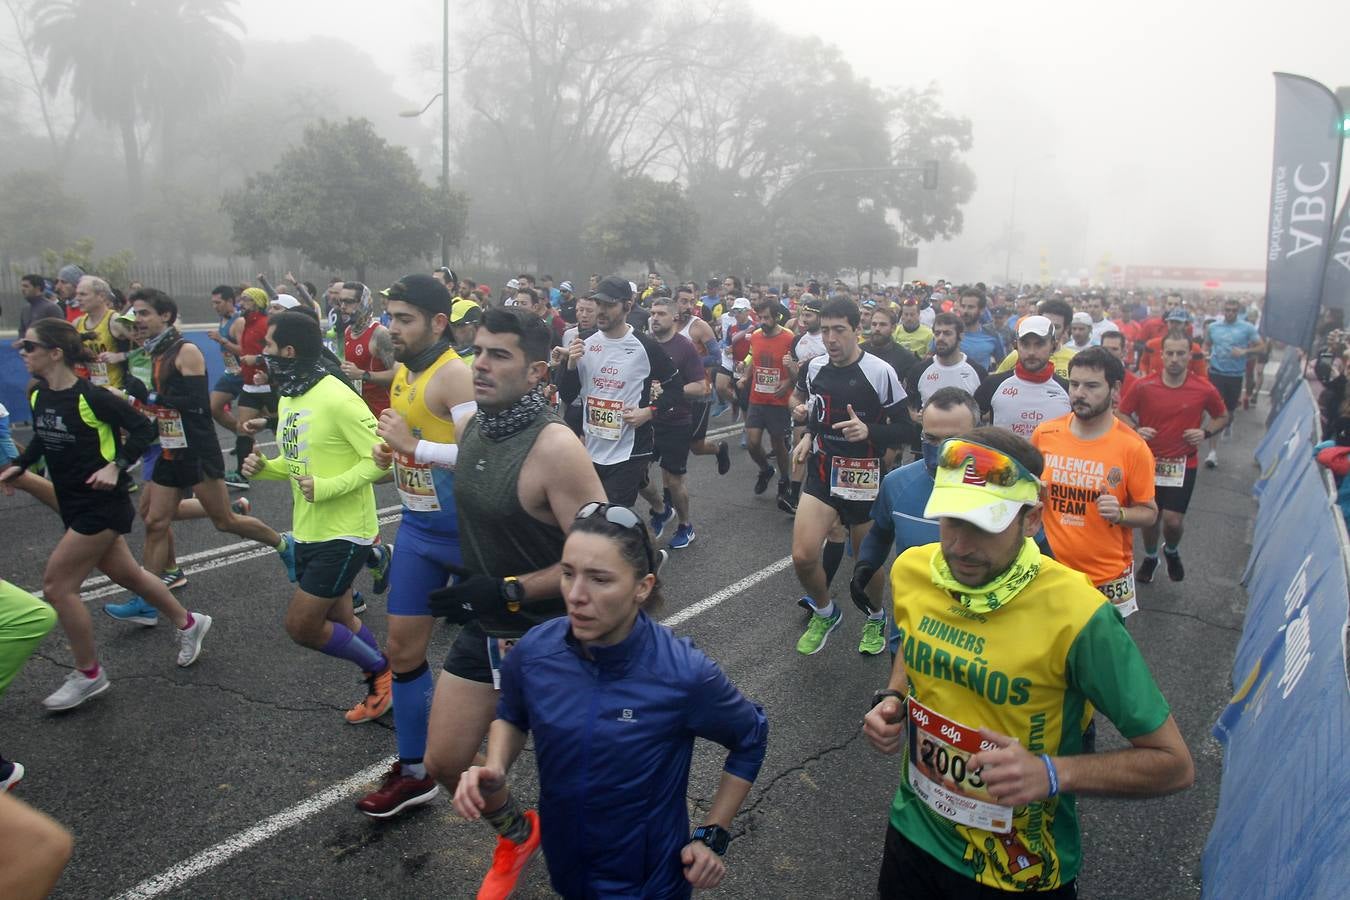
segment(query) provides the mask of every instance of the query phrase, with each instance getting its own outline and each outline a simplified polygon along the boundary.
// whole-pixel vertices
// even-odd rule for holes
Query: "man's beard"
[[[1089,408],[1086,413],[1080,410],[1080,406],[1084,404],[1083,400],[1072,404],[1072,411],[1079,420],[1090,420],[1099,417],[1110,410],[1111,406],[1109,399],[1097,408],[1087,404]]]

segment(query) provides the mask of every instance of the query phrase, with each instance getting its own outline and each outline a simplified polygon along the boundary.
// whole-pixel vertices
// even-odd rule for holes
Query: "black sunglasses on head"
[[[647,530],[638,516],[629,508],[602,502],[594,501],[581,506],[575,518],[580,520],[602,515],[607,522],[625,529],[636,531],[640,535],[650,572],[654,574],[657,570],[655,556]]]

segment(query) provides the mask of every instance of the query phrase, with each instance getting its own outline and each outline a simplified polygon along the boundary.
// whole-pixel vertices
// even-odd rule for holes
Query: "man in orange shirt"
[[[1183,309],[1179,307],[1168,311],[1166,315],[1167,330],[1161,335],[1152,338],[1147,341],[1139,365],[1140,376],[1144,377],[1161,373],[1164,367],[1162,349],[1162,343],[1167,337],[1184,335],[1191,339],[1192,326],[1190,315]],[[1198,377],[1208,379],[1208,368],[1202,346],[1192,339],[1192,350],[1189,366],[1189,373]]]
[[[1114,415],[1124,374],[1122,362],[1102,347],[1093,347],[1078,353],[1070,363],[1069,384],[1071,414],[1042,423],[1033,434],[1030,442],[1045,456],[1045,468],[1041,477],[1046,486],[1044,528],[1055,558],[1084,573],[1124,616],[1137,609],[1134,580],[1132,528],[1151,526],[1156,519],[1153,455],[1144,440]]]
[[[778,496],[789,497],[791,471],[788,456],[787,440],[792,425],[789,404],[794,383],[789,369],[782,361],[792,351],[795,335],[780,325],[787,311],[774,299],[754,306],[760,327],[750,334],[749,362],[740,381],[741,388],[748,391],[749,403],[745,420],[745,433],[748,452],[760,470],[754,488],[755,494],[763,494],[775,473],[762,447],[763,434],[767,431],[778,466],[779,481]]]

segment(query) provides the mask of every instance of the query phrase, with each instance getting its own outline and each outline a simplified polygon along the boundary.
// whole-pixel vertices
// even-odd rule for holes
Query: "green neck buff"
[[[979,614],[987,614],[1008,604],[1038,575],[1041,563],[1041,552],[1032,538],[1024,538],[1023,546],[1011,566],[989,583],[976,587],[967,586],[955,578],[940,549],[933,555],[930,566],[930,574],[933,584],[950,593],[969,611]]]

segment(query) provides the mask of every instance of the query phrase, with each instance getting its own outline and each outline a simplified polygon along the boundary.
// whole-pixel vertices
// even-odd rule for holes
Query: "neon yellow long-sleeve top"
[[[293,536],[299,542],[317,542],[340,539],[369,544],[379,534],[372,483],[387,473],[371,459],[371,448],[379,442],[375,419],[362,398],[329,374],[302,395],[279,397],[277,435],[281,456],[267,459],[256,478],[291,481],[293,500]],[[314,478],[313,502],[306,500],[297,482],[303,475]]]

